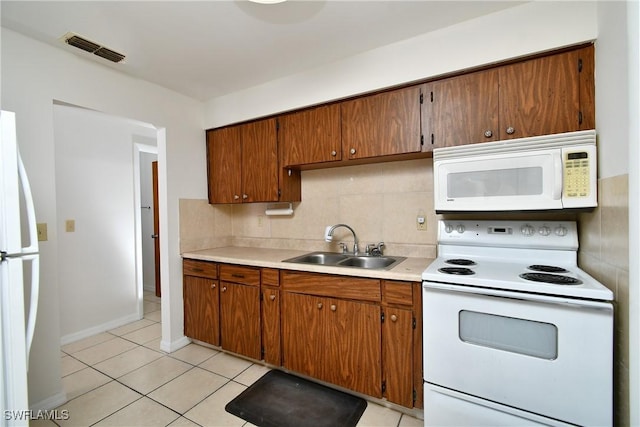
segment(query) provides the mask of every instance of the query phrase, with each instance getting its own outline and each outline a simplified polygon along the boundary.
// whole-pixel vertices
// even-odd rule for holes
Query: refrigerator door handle
[[[28,362],[34,335],[38,308],[39,292],[39,255],[35,254],[36,255],[29,255],[24,257],[25,260],[31,261],[31,287],[29,308],[26,327],[26,346],[27,368],[28,371]]]
[[[22,254],[38,253],[37,227],[34,204],[29,181],[25,170],[24,165],[19,153],[18,154],[18,171],[26,206],[27,223],[29,238],[29,245],[22,248]]]

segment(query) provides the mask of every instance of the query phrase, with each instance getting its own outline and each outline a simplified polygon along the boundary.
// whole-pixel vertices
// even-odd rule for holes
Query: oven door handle
[[[554,296],[535,294],[520,292],[516,292],[494,289],[466,286],[456,285],[434,282],[429,282],[425,281],[422,286],[427,289],[435,289],[445,291],[455,292],[513,299],[532,301],[554,304],[576,306],[585,308],[598,309],[612,311],[613,307],[611,303],[598,301],[575,299],[558,296]]]

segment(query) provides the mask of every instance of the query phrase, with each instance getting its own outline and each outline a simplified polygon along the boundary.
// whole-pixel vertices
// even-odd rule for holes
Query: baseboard
[[[182,336],[182,337],[172,342],[162,340],[160,343],[160,349],[168,353],[171,353],[191,343],[191,341],[187,336]]]
[[[63,391],[38,402],[34,403],[29,406],[32,411],[40,411],[51,410],[58,407],[67,402],[67,394]]]
[[[94,335],[113,329],[138,320],[142,319],[144,315],[133,313],[132,314],[86,329],[66,335],[61,337],[61,345],[65,345],[79,340]]]

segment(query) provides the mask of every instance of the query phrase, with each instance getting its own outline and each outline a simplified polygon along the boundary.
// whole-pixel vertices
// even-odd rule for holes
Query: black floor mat
[[[271,370],[225,406],[226,411],[248,421],[257,426],[266,427],[355,427],[367,405],[365,400],[277,370]]]

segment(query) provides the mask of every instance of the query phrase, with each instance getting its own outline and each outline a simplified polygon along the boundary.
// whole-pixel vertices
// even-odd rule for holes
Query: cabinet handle
[[[398,319],[396,315],[394,313],[390,318],[392,322],[396,322]]]
[[[488,138],[492,137],[493,135],[492,131],[491,130],[487,130],[484,132],[484,136]]]
[[[318,303],[317,306],[318,309],[322,309],[323,304],[322,303]]]
[[[222,292],[226,292],[227,288],[228,287],[224,286],[222,288]]]
[[[244,274],[232,273],[231,276],[235,278],[245,278]]]
[[[515,131],[515,129],[511,126],[506,129],[506,133],[510,135],[514,133]]]
[[[240,197],[238,195],[234,195],[233,199],[234,197],[234,200],[238,200]]]
[[[204,272],[204,269],[200,268],[192,268],[192,271],[195,272]]]
[[[276,295],[273,295],[273,294],[269,296],[269,298],[272,302],[273,301],[276,299]]]
[[[331,154],[334,158],[337,154],[337,151],[333,150],[332,152],[331,150]]]
[[[350,150],[350,154],[352,154],[352,155],[356,153],[356,149],[355,148],[351,148]]]
[[[337,308],[335,304],[332,304],[330,307],[331,311],[336,311]]]
[[[216,284],[214,282],[211,286],[211,289],[215,289],[216,288]]]
[[[243,200],[247,199],[248,197],[248,195],[247,194],[243,194],[242,196]]]

